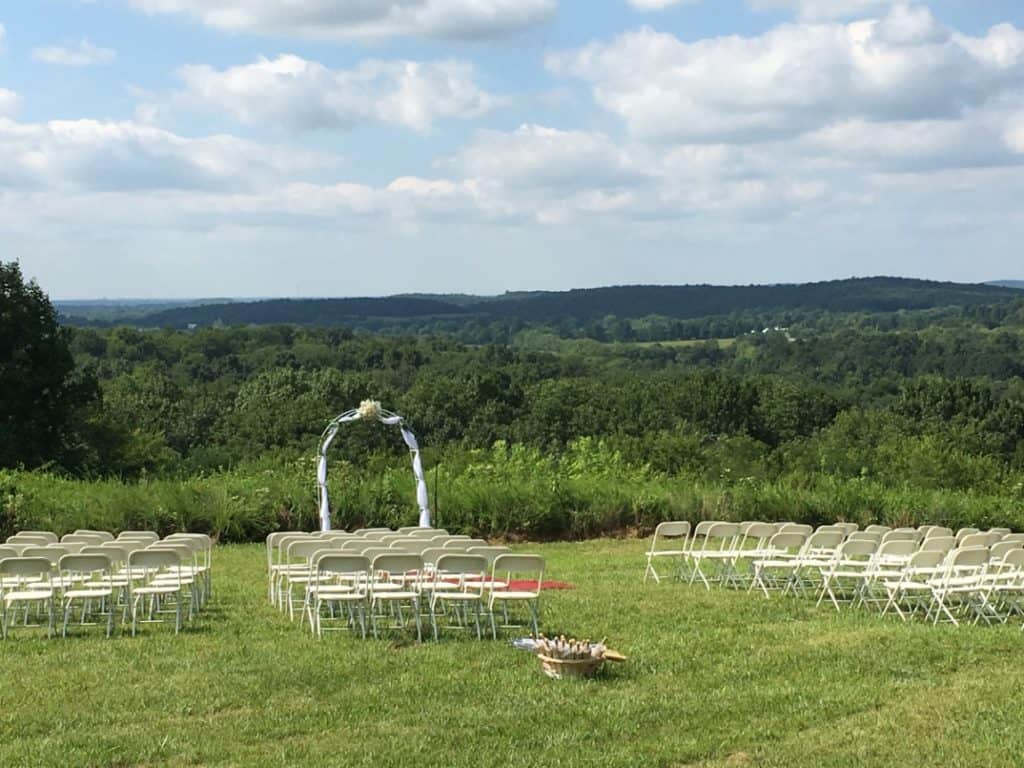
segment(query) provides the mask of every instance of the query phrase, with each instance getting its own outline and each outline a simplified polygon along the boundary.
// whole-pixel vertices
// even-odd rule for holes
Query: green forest
[[[274,530],[315,525],[314,455],[319,436],[328,419],[370,397],[405,416],[421,441],[437,523],[453,531],[538,539],[645,532],[662,519],[704,517],[1024,526],[1024,292],[1008,287],[955,285],[883,278],[794,286],[737,287],[636,287],[508,297],[481,303],[470,297],[398,297],[378,316],[371,300],[351,300],[340,313],[316,301],[301,320],[280,309],[303,302],[261,302],[166,308],[136,319],[77,320],[58,314],[43,288],[25,279],[16,263],[0,264],[0,531],[26,527],[191,528],[232,540],[257,540]],[[415,518],[412,475],[400,436],[377,425],[355,423],[342,433],[332,449],[331,486],[337,525],[408,524]]]

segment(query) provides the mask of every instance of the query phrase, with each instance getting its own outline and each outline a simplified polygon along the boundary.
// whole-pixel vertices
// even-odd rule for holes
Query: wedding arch
[[[317,479],[320,522],[322,531],[331,531],[330,505],[327,484],[327,452],[342,425],[362,419],[369,420],[376,420],[384,424],[398,426],[412,457],[412,467],[416,482],[416,494],[419,511],[419,526],[428,529],[431,525],[431,514],[428,504],[428,494],[417,441],[414,435],[405,424],[402,417],[392,412],[382,409],[378,401],[364,400],[357,409],[349,410],[334,418],[325,429],[321,437],[318,448]]]

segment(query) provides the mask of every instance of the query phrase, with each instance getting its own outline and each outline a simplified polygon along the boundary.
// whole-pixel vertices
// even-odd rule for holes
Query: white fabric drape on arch
[[[317,481],[321,530],[326,531],[331,530],[330,505],[327,484],[327,471],[328,467],[327,452],[342,425],[364,418],[358,410],[352,410],[344,413],[332,420],[322,435],[318,450],[317,473]],[[416,490],[417,504],[419,508],[419,527],[431,528],[431,513],[428,503],[428,493],[418,445],[416,438],[404,423],[402,417],[388,411],[381,410],[377,418],[383,424],[399,427],[404,441],[412,455],[412,466],[417,486]]]

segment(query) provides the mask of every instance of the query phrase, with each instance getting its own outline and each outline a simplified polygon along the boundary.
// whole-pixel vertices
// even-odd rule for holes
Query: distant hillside
[[[388,319],[406,322],[442,318],[485,321],[519,321],[527,323],[549,323],[567,319],[585,323],[612,315],[622,318],[639,318],[655,315],[682,320],[749,311],[821,310],[835,312],[888,312],[986,304],[1021,298],[1019,290],[1003,286],[947,283],[901,278],[875,277],[802,284],[730,286],[693,285],[675,286],[622,286],[554,292],[522,292],[493,297],[415,295],[369,298],[268,300],[170,308],[118,320],[146,327],[182,327],[221,324],[256,324],[347,325],[355,327]]]
[[[548,293],[520,300],[508,300],[488,306],[490,314],[550,322],[566,316],[589,321],[610,314],[628,318],[656,315],[686,319],[751,310],[807,309],[840,312],[888,312],[900,310],[926,309],[943,306],[984,304],[1020,297],[1013,289],[983,285],[947,283],[901,278],[874,277],[802,284],[731,286],[694,285],[686,286],[627,286],[574,290],[562,293]]]
[[[207,326],[216,323],[230,325],[267,324],[292,324],[326,326],[347,324],[367,317],[404,319],[462,314],[466,310],[454,304],[436,300],[394,296],[383,298],[307,299],[281,299],[173,308],[139,317],[137,323],[149,327],[185,327],[189,325]]]
[[[998,281],[992,281],[988,283],[988,285],[1024,290],[1024,280],[1002,280]]]

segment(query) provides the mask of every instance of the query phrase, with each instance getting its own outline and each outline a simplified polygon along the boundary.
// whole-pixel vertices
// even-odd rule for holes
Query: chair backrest
[[[512,553],[498,556],[493,563],[493,573],[497,579],[497,574],[504,574],[505,580],[514,575],[529,576],[530,581],[536,580],[536,590],[539,594],[542,585],[545,566],[544,558],[538,555]]]
[[[686,538],[689,534],[691,530],[691,524],[687,521],[669,521],[658,524],[653,535],[655,539],[662,538],[670,539],[675,538]]]
[[[108,555],[100,554],[69,554],[61,557],[58,566],[61,572],[75,574],[86,574],[109,573],[112,568],[112,561]]]
[[[980,532],[967,535],[957,540],[957,548],[989,547],[989,534]]]
[[[981,568],[989,563],[990,555],[988,548],[983,546],[977,547],[961,547],[955,550],[950,554],[948,562],[951,569],[968,569]]]
[[[1018,570],[1024,569],[1024,548],[1014,548],[1004,552],[1001,559],[1001,563],[1004,568],[1014,568]],[[995,559],[993,554],[992,559]]]
[[[345,552],[360,552],[369,546],[372,546],[372,542],[367,542],[365,539],[359,538],[349,539],[342,542],[336,542],[335,547],[338,551]]]
[[[778,532],[777,526],[771,523],[757,522],[752,522],[747,524],[742,532],[744,542],[756,541],[757,542],[763,542],[768,540]]]
[[[708,520],[704,520],[698,522],[692,532],[694,537],[703,537],[711,527],[718,523],[720,521]]]
[[[43,538],[52,543],[58,543],[59,539],[56,533],[50,531],[34,530],[24,530],[15,535],[27,535],[35,537]]]
[[[823,524],[818,526],[815,530],[815,532],[828,531],[837,531],[842,533],[845,538],[846,534],[846,527],[840,526],[833,524]]]
[[[705,535],[706,540],[724,540],[731,540],[737,537],[739,533],[739,525],[735,523],[725,522],[717,522],[710,526]]]
[[[19,557],[23,549],[21,547],[2,545],[0,545],[0,559],[11,557]]]
[[[493,564],[493,561],[500,555],[513,553],[510,548],[501,546],[489,546],[485,547],[472,547],[467,550],[467,554],[472,555],[481,556],[485,558],[489,564]],[[447,551],[442,549],[440,552],[447,553]]]
[[[41,535],[25,533],[19,533],[7,538],[6,543],[11,544],[18,544],[22,546],[44,546],[53,543],[48,537]]]
[[[488,570],[489,564],[485,556],[460,553],[443,555],[435,565],[437,574],[484,576]]]
[[[127,538],[130,539],[147,540],[151,543],[157,542],[160,538],[159,534],[154,531],[142,530],[124,530],[119,533],[117,537],[118,540]]]
[[[894,529],[884,534],[882,538],[882,543],[886,543],[892,541],[910,541],[917,542],[919,539],[919,534],[917,530],[909,529]]]
[[[370,573],[371,563],[369,559],[361,555],[334,552],[330,551],[320,555],[316,560],[316,567],[318,574],[331,574],[341,576],[358,576],[356,584],[365,583],[365,578]]]
[[[372,562],[376,556],[387,554],[399,556],[403,556],[408,553],[399,553],[386,547],[376,546],[364,546],[360,553]]]
[[[908,539],[898,538],[893,540],[883,541],[879,546],[876,555],[879,560],[892,559],[907,559],[918,551],[918,545],[916,539]]]
[[[82,533],[75,533],[65,534],[61,539],[61,542],[92,544],[100,544],[113,539],[90,532]]]
[[[1012,551],[1024,549],[1024,542],[1010,541],[1000,541],[990,547],[990,557],[992,561],[1005,561],[1005,556]]]
[[[434,565],[441,556],[454,553],[454,551],[438,547],[431,547],[424,550],[420,553],[425,565]]]
[[[1001,540],[1004,542],[1024,542],[1024,533],[1012,533],[1007,535]]]
[[[470,548],[476,546],[483,546],[475,543],[468,539],[450,539],[442,544],[443,549],[451,551],[466,551]]]
[[[990,547],[1001,541],[1006,535],[1002,530],[991,530],[986,532],[988,545]]]
[[[448,536],[448,531],[444,529],[424,528],[417,528],[411,531],[410,531],[408,535],[420,538],[432,538],[438,536]]]
[[[888,526],[877,524],[872,524],[867,526],[864,530],[867,532],[879,533],[881,535],[885,534],[892,530],[890,526]]]
[[[111,542],[107,542],[98,546],[105,550],[122,553],[124,561],[127,561],[129,555],[133,552],[147,547],[148,545],[141,540],[124,539]]]
[[[24,577],[47,577],[52,571],[53,563],[45,557],[22,557],[0,559],[0,575],[4,575]],[[3,584],[0,579],[0,592]]]
[[[939,527],[931,524],[922,524],[924,525],[919,525],[917,529],[921,536],[926,538],[929,532],[933,529]]]
[[[839,552],[840,554],[840,559],[854,559],[869,558],[875,554],[879,546],[879,542],[871,539],[848,539],[841,544]]]
[[[374,572],[384,571],[393,574],[404,574],[416,576],[423,570],[423,560],[418,554],[385,552],[372,557],[372,568]]]
[[[955,538],[952,536],[932,536],[925,539],[920,546],[920,551],[932,551],[944,553],[950,551],[955,548]]]
[[[355,530],[355,534],[378,533],[382,533],[386,534],[393,533],[393,530],[387,527],[367,527]]]
[[[978,528],[970,527],[959,528],[955,535],[957,546],[960,546],[963,540],[966,536],[976,534],[980,532]]]
[[[842,543],[845,535],[842,531],[834,530],[823,530],[812,533],[807,539],[804,546],[805,551],[811,552],[836,550]]]
[[[137,568],[151,570],[156,570],[179,565],[181,560],[179,552],[174,548],[151,548],[132,552],[129,557],[129,567],[133,569]]]
[[[853,522],[837,521],[834,526],[843,529],[847,537],[848,537],[859,530],[859,525]]]
[[[21,557],[41,558],[46,559],[54,566],[58,564],[60,558],[68,554],[67,550],[57,545],[40,546],[29,547],[23,550]]]
[[[396,533],[407,535],[412,532],[416,531],[421,530],[420,526],[405,526],[397,529]]]
[[[857,540],[872,541],[876,543],[880,543],[882,535],[878,532],[864,531],[857,531],[848,535],[848,540]]]
[[[989,532],[1000,532],[1004,534],[1004,535],[1008,535],[1012,533],[1012,529],[1005,527],[992,527]]]
[[[945,552],[935,549],[926,549],[922,548],[911,555],[906,565],[906,569],[909,571],[924,569],[935,569],[945,560],[946,556]]]
[[[928,531],[925,534],[925,540],[926,540],[938,537],[944,537],[955,538],[954,533],[951,528],[939,526],[930,526]]]
[[[106,541],[114,540],[114,535],[108,531],[92,529],[76,529],[73,534],[80,535],[90,535],[98,537]]]
[[[356,535],[345,531],[329,530],[331,531],[322,531],[314,534],[317,538],[335,540],[335,541],[348,540],[354,538]]]
[[[805,524],[789,523],[784,523],[778,532],[797,533],[802,533],[805,537],[811,535],[814,531],[813,527]]]
[[[309,560],[315,553],[327,550],[338,549],[332,542],[318,539],[303,541],[295,541],[288,545],[285,558],[289,561],[296,560]]]
[[[783,531],[773,535],[768,544],[768,548],[775,552],[789,552],[796,553],[802,548],[808,538],[805,533],[794,531]]]

